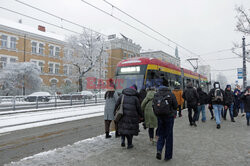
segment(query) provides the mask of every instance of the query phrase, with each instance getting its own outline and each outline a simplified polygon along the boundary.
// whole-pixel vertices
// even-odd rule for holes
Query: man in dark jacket
[[[197,108],[198,102],[199,97],[197,92],[195,88],[193,87],[192,82],[189,82],[186,89],[185,90],[182,96],[185,100],[186,102],[187,100],[188,113],[189,121],[191,126],[194,125],[196,127],[197,126],[195,122],[198,112]],[[192,110],[194,111],[194,115],[192,117]]]
[[[212,105],[214,110],[215,120],[216,118],[217,129],[220,129],[221,125],[220,126],[221,120],[221,113],[223,108],[224,102],[224,95],[225,97],[224,91],[220,88],[220,84],[219,82],[215,82],[214,84],[214,88],[210,90],[208,97],[208,102],[210,106]]]
[[[208,96],[207,93],[203,92],[201,87],[198,87],[197,90],[198,96],[199,94],[198,105],[198,111],[196,121],[197,121],[199,120],[200,112],[202,112],[202,122],[205,122],[206,121],[206,117],[205,106],[207,103]]]
[[[124,96],[123,105],[123,115],[119,121],[118,124],[118,131],[121,136],[121,146],[124,147],[125,147],[125,136],[127,139],[128,144],[127,149],[133,148],[132,140],[134,135],[138,135],[139,131],[139,120],[143,117],[140,104],[138,97],[137,89],[136,85],[134,85],[129,88],[124,89],[122,92],[122,93],[118,99],[115,106],[115,110],[117,110],[118,106],[121,104],[122,96]]]
[[[250,124],[250,86],[248,86],[245,91],[244,93],[243,91],[241,98],[244,103],[244,108],[246,115],[247,123],[248,127]]]
[[[154,101],[160,101],[156,98],[160,98],[169,105],[168,109],[169,107],[168,113],[159,115],[156,114],[158,121],[158,129],[157,133],[159,137],[157,143],[157,151],[156,158],[160,160],[161,160],[161,156],[164,145],[165,143],[165,159],[166,161],[172,159],[173,149],[173,133],[174,119],[175,113],[177,109],[178,104],[177,103],[175,95],[172,93],[170,89],[165,86],[161,86],[160,85],[159,90],[154,96],[153,102]],[[155,108],[156,110],[155,106],[153,106],[154,110],[156,113]],[[165,110],[159,110],[162,111],[167,111]]]
[[[233,122],[235,122],[233,114],[234,104],[234,94],[231,89],[231,85],[227,85],[225,91],[225,102],[224,100],[225,107],[224,111],[222,110],[223,113],[222,114],[225,121],[226,119],[227,111],[229,108],[229,111],[232,123]]]

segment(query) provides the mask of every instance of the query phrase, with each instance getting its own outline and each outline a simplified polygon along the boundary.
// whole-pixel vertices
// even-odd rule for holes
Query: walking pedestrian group
[[[201,113],[201,121],[205,123],[207,121],[206,112],[206,106],[208,103],[208,108],[211,114],[211,120],[215,119],[217,129],[221,129],[221,119],[227,120],[227,113],[228,109],[231,122],[235,122],[235,117],[238,116],[240,110],[242,117],[246,115],[247,125],[250,126],[250,86],[247,87],[245,91],[242,91],[238,85],[233,92],[230,85],[226,86],[225,91],[221,89],[219,82],[215,82],[212,88],[207,95],[200,86],[196,89],[191,82],[188,83],[186,89],[182,91],[179,84],[177,84],[172,92],[167,83],[163,81],[162,85],[155,87],[150,86],[146,88],[144,86],[138,94],[137,87],[135,84],[127,88],[123,89],[120,95],[115,90],[115,86],[112,80],[111,81],[110,86],[105,94],[105,99],[106,101],[104,111],[105,130],[106,138],[111,138],[110,131],[110,124],[114,119],[115,123],[116,137],[121,136],[121,146],[125,147],[127,142],[127,149],[130,149],[134,147],[133,142],[133,136],[137,136],[140,132],[139,127],[139,123],[143,122],[144,129],[148,129],[149,141],[154,145],[155,141],[157,145],[156,159],[161,160],[164,146],[165,150],[164,160],[168,161],[168,160],[172,159],[173,153],[173,129],[176,116],[182,117],[182,109],[187,105],[188,114],[188,118],[190,126],[198,127],[196,121],[199,121]],[[244,110],[246,114],[242,114]]]

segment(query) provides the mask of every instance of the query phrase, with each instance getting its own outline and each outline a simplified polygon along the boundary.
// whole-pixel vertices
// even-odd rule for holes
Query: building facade
[[[143,52],[139,55],[142,57],[155,58],[163,61],[168,62],[177,66],[180,67],[180,59],[177,55],[177,57],[172,56],[169,54],[162,51],[150,51],[148,52]],[[178,50],[177,53],[174,54],[178,55]]]
[[[108,40],[105,44],[105,48],[107,51],[109,55],[107,65],[107,78],[114,78],[117,64],[122,60],[124,59],[136,57],[139,57],[140,55],[141,46],[140,45],[135,43],[130,39],[129,39],[122,35],[124,37],[122,38],[116,38],[116,35],[113,35],[114,38]]]
[[[55,87],[59,87],[63,85],[72,83],[72,80],[67,77],[71,75],[72,67],[68,64],[63,64],[63,56],[66,51],[68,54],[68,50],[64,50],[64,37],[52,33],[46,32],[46,28],[38,25],[38,29],[32,28],[26,25],[19,23],[12,22],[8,20],[1,19],[0,22],[0,69],[4,68],[8,63],[17,62],[30,62],[34,63],[39,67],[41,71],[40,76],[45,86]]]

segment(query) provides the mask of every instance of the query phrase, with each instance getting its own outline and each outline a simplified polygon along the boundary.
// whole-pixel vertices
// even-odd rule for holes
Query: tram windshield
[[[134,84],[138,85],[137,86],[137,89],[138,91],[142,88],[144,79],[144,75],[140,74],[142,75],[118,75],[116,78],[116,90],[119,92],[123,91],[122,90],[131,86]]]

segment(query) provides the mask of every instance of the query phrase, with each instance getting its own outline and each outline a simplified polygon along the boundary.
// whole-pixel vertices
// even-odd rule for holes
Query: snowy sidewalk
[[[140,166],[162,165],[175,166],[250,166],[250,127],[247,127],[245,117],[236,117],[236,124],[229,121],[222,121],[222,127],[220,130],[216,129],[215,121],[210,119],[205,123],[199,122],[197,128],[188,126],[188,120],[186,110],[184,113],[184,117],[176,119],[174,129],[174,152],[173,159],[167,162],[156,160],[155,156],[156,152],[156,146],[153,146],[149,141],[147,131],[142,128],[139,136],[134,137],[133,143],[135,147],[129,150],[120,146],[120,139],[115,139],[114,136],[110,139],[104,139],[104,135],[78,142],[74,144],[50,151],[41,153],[21,160],[19,162],[8,164],[8,166],[34,166],[38,165],[61,166],[125,166],[133,165]]]

